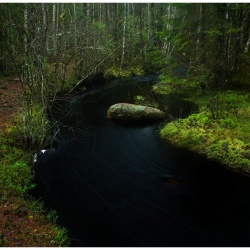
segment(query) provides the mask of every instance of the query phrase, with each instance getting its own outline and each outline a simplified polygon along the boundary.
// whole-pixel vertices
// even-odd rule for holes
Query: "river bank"
[[[186,99],[194,102],[199,108],[198,112],[193,113],[184,119],[169,119],[165,125],[160,129],[160,136],[166,139],[178,147],[183,147],[206,156],[206,157],[221,163],[234,170],[249,174],[250,172],[250,147],[249,140],[250,124],[249,120],[250,114],[250,96],[247,91],[239,90],[215,91],[204,91],[196,89],[196,92],[190,92]],[[160,89],[156,87],[154,89],[157,93],[167,94],[170,87],[166,84],[162,84]],[[162,88],[166,92],[162,92]]]
[[[1,108],[0,115],[0,189],[1,196],[0,201],[0,247],[55,247],[67,245],[68,241],[65,229],[59,227],[56,223],[56,213],[46,211],[43,205],[40,201],[36,200],[30,196],[29,192],[34,187],[32,170],[32,152],[28,152],[20,146],[10,132],[14,126],[19,125],[14,123],[14,117],[18,112],[19,102],[21,94],[21,85],[17,78],[14,80],[2,80],[0,84],[0,104]]]

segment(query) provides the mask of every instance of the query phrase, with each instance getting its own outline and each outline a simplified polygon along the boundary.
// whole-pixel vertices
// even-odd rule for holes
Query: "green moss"
[[[249,95],[244,93],[228,91],[223,93],[211,96],[206,96],[207,101],[207,105],[200,106],[200,113],[191,114],[187,118],[174,120],[168,123],[161,129],[160,133],[161,137],[165,138],[180,147],[185,147],[205,155],[209,158],[216,160],[233,168],[240,169],[247,172],[250,172],[250,149],[249,138],[250,127],[249,110],[250,110]],[[211,110],[211,98],[213,98],[219,102],[214,104],[218,110]],[[205,104],[203,95],[203,99],[196,102]]]
[[[249,158],[250,156],[250,151],[248,145],[244,142],[236,138],[237,139],[225,138],[227,139],[222,139],[215,142],[208,147],[207,156],[212,159],[218,160],[227,165],[234,168],[240,168],[246,170],[244,171],[249,171],[250,169],[250,162]]]
[[[104,73],[104,78],[108,80],[113,80],[119,78],[133,76],[140,75],[144,75],[145,73],[142,68],[138,67],[130,67],[126,69],[122,69],[114,67],[113,67],[109,69]]]

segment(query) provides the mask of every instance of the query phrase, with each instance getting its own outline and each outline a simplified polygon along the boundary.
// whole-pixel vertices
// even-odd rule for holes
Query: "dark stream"
[[[115,103],[133,101],[133,96],[141,92],[141,88],[149,89],[149,84],[153,81],[157,81],[156,77],[139,77],[115,82],[110,85],[92,90],[82,96],[74,97],[68,102],[59,103],[54,110],[54,116],[66,125],[61,127],[60,140],[55,151],[47,155],[42,156],[38,162],[36,170],[37,178],[37,194],[43,198],[48,206],[58,211],[60,222],[68,229],[72,242],[71,246],[106,247],[158,247],[183,246],[188,247],[225,246],[229,247],[250,246],[250,181],[249,177],[234,172],[186,150],[173,147],[156,135],[161,122],[139,122],[111,121],[106,118],[106,112],[109,106]],[[165,102],[169,107],[169,111],[173,116],[186,115],[194,109],[193,105],[173,97],[166,97]]]

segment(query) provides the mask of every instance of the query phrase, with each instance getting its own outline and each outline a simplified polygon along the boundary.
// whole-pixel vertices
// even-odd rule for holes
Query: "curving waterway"
[[[60,123],[60,136],[55,151],[40,158],[36,167],[37,195],[42,197],[48,207],[56,209],[59,215],[60,223],[66,227],[72,240],[71,246],[104,247],[188,247],[225,246],[229,247],[250,246],[250,181],[249,177],[233,172],[187,150],[175,148],[157,135],[160,123],[113,121],[106,118],[106,111],[110,105],[120,102],[133,102],[133,96],[149,90],[151,82],[157,82],[157,77],[136,77],[129,79],[117,81],[105,86],[90,90],[81,96],[75,97],[68,101],[58,103],[54,108],[53,115]],[[170,114],[175,117],[184,116],[193,111],[196,107],[189,103],[170,96],[165,98],[164,102],[168,105]]]

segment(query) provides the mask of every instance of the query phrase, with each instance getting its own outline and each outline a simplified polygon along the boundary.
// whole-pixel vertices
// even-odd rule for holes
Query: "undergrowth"
[[[36,200],[30,196],[29,192],[34,186],[33,180],[31,152],[28,152],[21,147],[21,145],[15,145],[15,138],[13,138],[13,133],[7,132],[14,130],[9,128],[5,132],[5,136],[0,136],[0,247],[52,247],[67,246],[69,242],[65,229],[59,227],[56,223],[56,213],[53,211],[49,212],[45,212],[45,208],[41,202]]]
[[[176,77],[171,77],[164,74],[160,76],[161,81],[153,86],[153,91],[158,94],[175,94],[185,96],[191,94],[197,94],[201,93],[202,89],[200,84],[199,81],[189,81],[185,78],[180,79]]]

